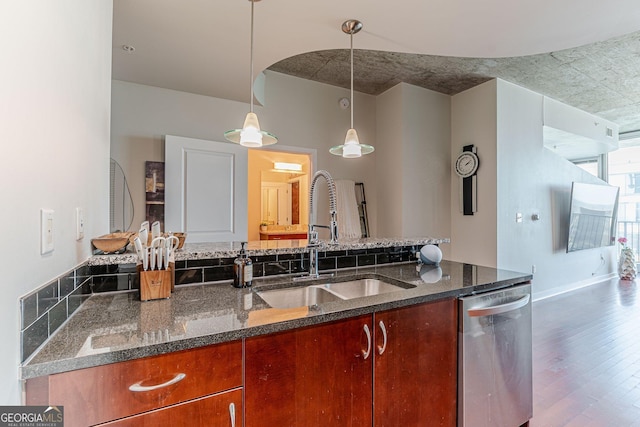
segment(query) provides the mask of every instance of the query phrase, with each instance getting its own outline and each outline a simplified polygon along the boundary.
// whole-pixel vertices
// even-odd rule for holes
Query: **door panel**
[[[166,231],[183,231],[187,233],[187,242],[222,242],[247,240],[247,149],[233,144],[166,135],[165,143],[165,197],[166,201],[165,214]]]
[[[457,318],[456,301],[451,299],[395,309],[375,314],[375,380],[374,415],[376,427],[412,426],[439,427],[454,427],[456,423],[456,386]]]
[[[363,352],[371,347],[371,341],[367,342],[364,326],[371,331],[371,315],[365,315],[328,324],[323,324],[270,335],[257,336],[247,339],[245,345],[245,427],[286,426],[358,427],[372,426],[372,363],[373,355],[371,351],[364,357]]]

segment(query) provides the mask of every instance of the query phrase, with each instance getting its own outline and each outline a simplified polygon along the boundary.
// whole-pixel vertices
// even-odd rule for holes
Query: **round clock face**
[[[474,153],[469,151],[465,151],[459,155],[456,161],[455,166],[455,171],[460,177],[465,178],[473,175],[477,171],[479,163],[478,156]]]

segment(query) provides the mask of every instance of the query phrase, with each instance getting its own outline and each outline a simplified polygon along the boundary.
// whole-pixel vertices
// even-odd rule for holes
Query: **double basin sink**
[[[407,283],[403,286],[389,283],[378,279],[366,278],[341,282],[316,284],[279,289],[260,291],[256,292],[268,305],[274,308],[290,308],[319,305],[325,303],[347,300],[394,292],[402,291],[406,289],[416,287]]]

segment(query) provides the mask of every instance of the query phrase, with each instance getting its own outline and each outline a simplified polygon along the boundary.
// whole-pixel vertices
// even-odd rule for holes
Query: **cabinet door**
[[[245,356],[245,427],[297,426],[350,427],[372,425],[372,340],[368,339],[365,326],[371,336],[371,316],[362,316],[356,318],[269,335],[246,339]],[[365,357],[368,347],[371,352]]]
[[[374,397],[374,419],[376,427],[391,426],[456,426],[457,344],[457,306],[454,300],[445,300],[376,313],[374,319],[375,338]]]
[[[212,426],[219,427],[227,426],[232,427],[242,427],[242,389],[235,390],[198,399],[189,402],[168,407],[100,425],[106,427],[156,427],[160,426],[183,427],[208,427]]]

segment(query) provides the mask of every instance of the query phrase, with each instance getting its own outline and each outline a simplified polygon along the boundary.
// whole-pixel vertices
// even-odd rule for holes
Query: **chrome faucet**
[[[337,213],[337,204],[336,189],[334,181],[330,174],[324,170],[318,170],[314,175],[311,181],[310,194],[308,232],[308,244],[310,260],[309,261],[309,275],[313,278],[319,277],[317,262],[318,258],[318,248],[320,245],[316,228],[328,228],[330,231],[330,244],[337,244],[338,240]],[[328,226],[315,224],[313,220],[314,194],[315,186],[317,181],[320,177],[324,178],[328,186],[330,203],[330,223]]]

